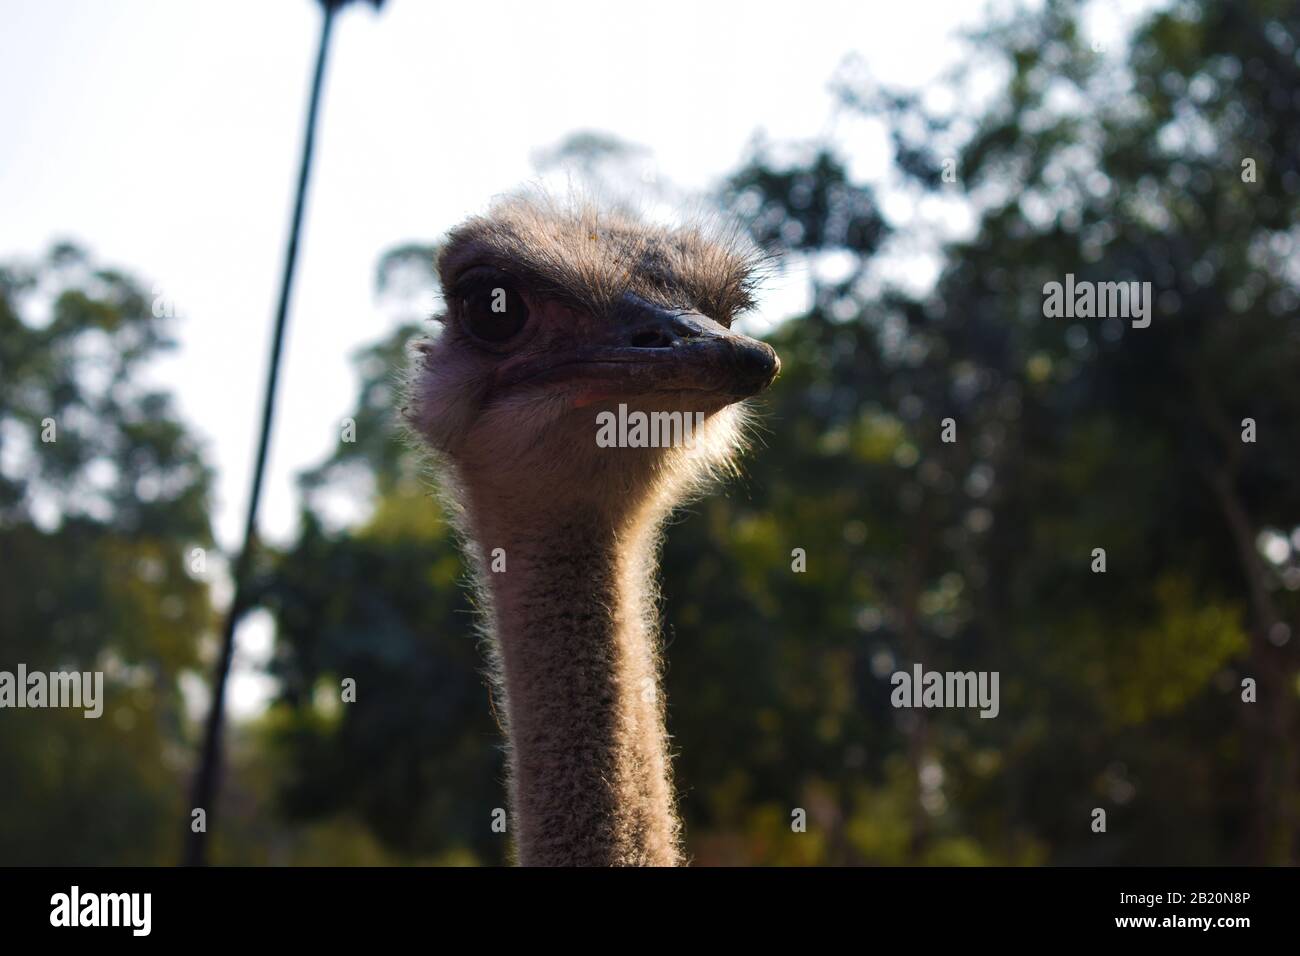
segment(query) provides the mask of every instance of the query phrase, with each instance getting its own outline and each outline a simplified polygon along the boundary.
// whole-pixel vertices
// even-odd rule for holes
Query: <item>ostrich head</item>
[[[770,346],[732,330],[733,319],[751,307],[759,254],[737,232],[693,226],[665,228],[648,225],[630,214],[517,196],[452,230],[440,254],[438,268],[446,304],[440,336],[417,345],[406,416],[413,429],[447,462],[471,510],[563,509],[568,505],[616,520],[646,502],[676,499],[727,463],[740,443],[744,417],[740,402],[768,386],[780,365]],[[687,447],[608,448],[597,445],[598,415],[621,406],[628,412],[677,412],[702,424]]]

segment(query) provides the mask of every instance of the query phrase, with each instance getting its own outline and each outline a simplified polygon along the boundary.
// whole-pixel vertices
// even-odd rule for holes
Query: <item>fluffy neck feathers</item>
[[[521,864],[530,865],[673,865],[679,861],[677,820],[673,807],[656,642],[653,573],[661,509],[644,509],[641,515],[616,522],[579,513],[553,513],[539,524],[534,512],[528,527],[471,519],[487,570],[483,577],[490,595],[500,684],[504,687],[508,722],[513,818]],[[491,553],[503,547],[507,570],[492,572]]]
[[[512,825],[521,863],[548,865],[672,865],[680,862],[679,824],[674,807],[659,669],[655,574],[660,528],[670,509],[704,490],[714,477],[731,469],[730,458],[739,449],[745,413],[736,405],[711,416],[694,449],[602,449],[577,441],[565,455],[543,449],[530,459],[526,447],[467,446],[456,460],[443,459],[443,492],[477,567],[480,589],[491,626],[495,677],[508,723]],[[497,548],[504,552],[504,571],[494,557]]]

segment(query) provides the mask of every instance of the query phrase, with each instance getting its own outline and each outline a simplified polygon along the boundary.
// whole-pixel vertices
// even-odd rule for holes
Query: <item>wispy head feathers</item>
[[[754,305],[754,292],[766,263],[764,255],[737,229],[711,220],[673,228],[647,223],[628,210],[603,208],[589,201],[560,201],[539,193],[527,193],[500,200],[486,214],[469,219],[451,232],[437,263],[445,294],[453,291],[460,273],[470,265],[489,264],[508,270],[546,295],[572,302],[596,315],[606,314],[625,292],[670,308],[694,309],[725,325]]]

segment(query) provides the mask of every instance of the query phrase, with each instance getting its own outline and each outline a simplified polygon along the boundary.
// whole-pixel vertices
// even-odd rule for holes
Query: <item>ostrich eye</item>
[[[529,311],[521,296],[512,284],[503,280],[488,279],[471,284],[461,295],[461,314],[463,325],[469,334],[478,340],[495,345],[507,342],[520,332],[528,321]]]

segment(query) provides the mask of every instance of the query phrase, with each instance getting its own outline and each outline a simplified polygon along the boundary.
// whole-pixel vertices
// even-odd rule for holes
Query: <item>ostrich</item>
[[[742,401],[769,386],[780,367],[771,347],[730,329],[734,317],[750,308],[761,256],[736,231],[698,225],[669,229],[648,225],[631,213],[535,196],[514,196],[452,230],[442,248],[437,265],[446,305],[441,334],[414,347],[403,413],[411,430],[431,450],[441,489],[478,583],[496,694],[504,701],[512,827],[522,865],[677,865],[681,857],[659,672],[655,570],[661,525],[671,509],[732,468],[746,426]],[[687,447],[599,447],[596,416],[621,405],[636,412],[678,412],[700,423]]]

